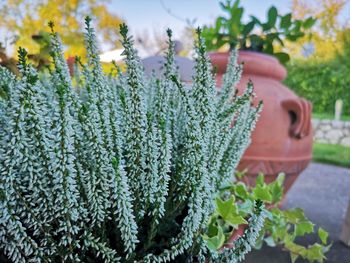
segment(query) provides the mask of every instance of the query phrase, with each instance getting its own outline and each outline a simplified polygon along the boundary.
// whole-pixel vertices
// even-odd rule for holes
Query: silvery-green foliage
[[[217,93],[211,67],[200,31],[195,46],[196,51],[193,84],[187,85],[180,82],[174,60],[174,44],[171,39],[171,31],[167,30],[169,48],[165,55],[164,74],[160,79],[152,78],[146,79],[138,56],[125,24],[120,28],[124,50],[126,70],[123,74],[118,68],[116,75],[104,73],[99,60],[96,36],[90,21],[87,17],[85,38],[87,53],[87,61],[84,65],[78,57],[76,65],[78,72],[72,79],[64,59],[60,40],[51,22],[51,38],[53,67],[48,75],[40,76],[27,60],[27,52],[23,49],[19,49],[19,67],[20,77],[16,78],[4,69],[0,67],[0,88],[2,92],[0,102],[0,249],[11,262],[157,262],[196,260],[202,261],[210,257],[214,260],[237,260],[241,258],[236,250],[233,255],[228,249],[214,255],[207,249],[201,235],[212,212],[214,196],[219,186],[232,178],[239,160],[250,141],[250,135],[261,107],[252,107],[253,87],[251,82],[242,96],[238,96],[235,89],[242,71],[242,66],[237,64],[236,58],[237,54],[233,52],[221,92]],[[244,237],[237,246],[245,248],[244,254],[253,244],[262,219],[260,205]]]

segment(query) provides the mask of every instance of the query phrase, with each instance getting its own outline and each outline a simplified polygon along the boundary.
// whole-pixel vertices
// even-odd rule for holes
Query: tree
[[[348,0],[313,0],[309,1],[303,0],[293,0],[292,5],[292,13],[294,18],[301,19],[311,15],[318,20],[315,27],[313,27],[311,33],[301,39],[297,42],[292,44],[288,44],[287,48],[288,48],[293,57],[298,57],[302,53],[302,49],[307,49],[311,44],[313,51],[312,57],[321,60],[332,60],[337,54],[342,52],[344,48],[344,43],[343,39],[349,27],[346,23],[341,23],[340,16]]]
[[[85,16],[89,15],[94,18],[99,40],[103,40],[103,44],[114,48],[119,46],[119,36],[117,28],[122,21],[118,16],[109,12],[106,4],[109,0],[57,0],[53,1],[47,0],[0,0],[0,29],[4,30],[6,35],[15,35],[18,39],[14,45],[14,50],[17,50],[19,46],[23,47],[32,51],[32,53],[39,53],[41,48],[32,36],[41,33],[37,30],[43,28],[52,19],[55,23],[57,32],[60,34],[62,41],[66,48],[65,53],[66,56],[84,55],[85,51],[82,47],[83,39],[82,25]]]
[[[293,16],[299,19],[302,19],[306,17],[311,15],[315,17],[319,20],[319,27],[325,35],[332,34],[341,26],[338,19],[341,12],[346,4],[347,0],[320,0],[322,1],[314,0],[310,1],[300,0],[293,0],[292,8],[293,12]]]

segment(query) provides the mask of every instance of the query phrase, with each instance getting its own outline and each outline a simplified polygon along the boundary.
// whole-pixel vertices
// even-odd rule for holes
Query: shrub
[[[214,195],[221,184],[231,180],[235,167],[250,141],[250,135],[262,105],[254,108],[251,104],[253,89],[251,82],[243,95],[238,97],[233,87],[237,84],[242,67],[237,65],[234,51],[222,92],[217,96],[210,66],[199,30],[196,45],[196,63],[193,84],[189,89],[179,82],[174,64],[173,44],[169,30],[169,46],[164,67],[164,76],[160,79],[144,79],[139,57],[133,47],[133,39],[127,35],[127,27],[122,24],[120,31],[123,38],[126,72],[115,77],[103,74],[99,60],[95,34],[87,17],[86,30],[87,64],[83,64],[72,81],[62,54],[61,44],[51,22],[52,55],[54,66],[49,76],[39,77],[37,72],[27,61],[27,51],[19,48],[19,65],[20,77],[16,78],[4,69],[0,68],[0,83],[7,91],[6,99],[0,100],[0,249],[11,262],[166,262],[171,260],[184,261],[194,259],[202,262],[213,254],[207,248],[201,234],[214,207]],[[233,253],[226,249],[221,253],[213,253],[218,260],[230,259],[234,262],[243,257],[253,244],[263,223],[264,212],[262,203],[257,200],[250,224]]]
[[[306,98],[312,102],[314,112],[333,114],[336,100],[341,99],[343,100],[343,113],[350,116],[350,82],[349,67],[348,63],[341,62],[338,58],[333,60],[324,62],[312,61],[293,61],[288,66],[288,76],[285,81],[286,85],[296,92],[297,94]]]
[[[346,115],[350,115],[350,76],[349,71],[350,65],[349,61],[350,51],[350,39],[347,34],[344,34],[343,43],[343,50],[338,52],[332,60],[320,61],[314,58],[313,59],[303,60],[294,60],[287,66],[288,70],[288,76],[285,83],[299,95],[305,97],[313,103],[314,112],[321,113],[326,113],[330,114],[334,113],[335,104],[336,100],[341,99],[343,100],[343,113]]]

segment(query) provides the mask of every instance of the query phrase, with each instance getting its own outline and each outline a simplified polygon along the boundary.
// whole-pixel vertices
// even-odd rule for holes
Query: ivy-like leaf
[[[272,196],[269,191],[267,187],[257,186],[253,191],[254,197],[255,199],[259,199],[263,201],[271,203],[272,201]]]
[[[236,195],[237,196],[243,200],[246,200],[247,199],[249,195],[248,190],[246,186],[246,185],[241,182],[240,182],[235,186],[234,191]]]
[[[328,232],[324,230],[324,229],[320,227],[318,230],[318,235],[324,245],[328,244],[327,243],[328,237],[329,236]]]
[[[242,224],[247,224],[247,222],[238,212],[234,197],[231,195],[229,199],[225,201],[224,201],[220,198],[216,198],[217,211],[220,216],[228,223],[233,226],[236,226]]]
[[[301,222],[296,225],[295,232],[296,236],[302,236],[306,234],[312,233],[314,230],[314,224],[309,221],[304,221],[302,222]]]
[[[277,181],[275,182],[269,186],[271,195],[272,195],[272,201],[273,203],[277,203],[281,201],[283,197],[283,188]]]
[[[307,249],[306,253],[306,257],[309,262],[313,262],[316,261],[322,263],[324,262],[325,257],[323,251],[323,247],[319,244],[316,243]]]
[[[235,202],[234,196],[231,195],[229,199],[225,201],[218,197],[216,200],[217,211],[220,216],[224,219],[228,218],[230,214],[237,215],[237,208]]]
[[[290,222],[294,224],[296,224],[301,221],[307,220],[304,214],[304,211],[300,208],[294,208],[296,209],[292,209],[284,211],[283,213],[286,219]]]
[[[233,226],[237,226],[243,224],[248,224],[248,223],[243,217],[239,215],[234,215],[233,214],[229,215],[226,219],[225,217],[225,221],[232,225]]]
[[[259,186],[263,186],[264,184],[264,175],[261,173],[260,172],[256,180],[256,185]]]
[[[295,262],[299,257],[299,255],[294,253],[290,253],[290,255],[292,263],[296,263]]]
[[[219,226],[217,226],[217,233],[216,235],[212,237],[207,237],[209,236],[205,235],[202,236],[204,241],[205,241],[208,248],[213,251],[216,251],[224,245],[225,240],[225,236],[221,227]]]

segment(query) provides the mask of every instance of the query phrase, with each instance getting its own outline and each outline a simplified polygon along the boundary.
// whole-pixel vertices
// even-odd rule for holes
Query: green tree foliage
[[[339,40],[343,43],[344,49],[336,54],[334,58],[329,60],[308,59],[306,62],[305,59],[295,59],[287,66],[288,70],[288,76],[285,83],[298,94],[313,102],[313,106],[314,112],[321,113],[326,113],[333,114],[336,100],[341,99],[343,100],[343,113],[346,115],[350,115],[350,73],[349,75],[350,63],[349,59],[350,53],[350,40],[349,36],[350,30],[348,29],[343,32],[343,37]]]

